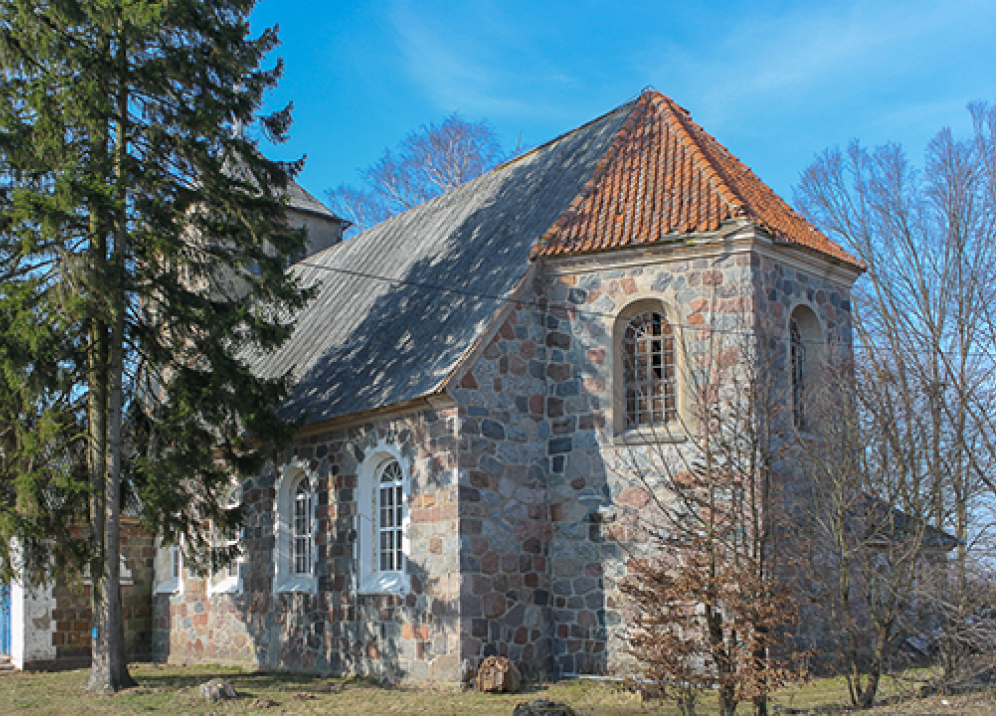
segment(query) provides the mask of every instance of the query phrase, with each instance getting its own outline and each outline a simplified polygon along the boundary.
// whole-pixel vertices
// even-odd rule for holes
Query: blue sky
[[[820,150],[856,139],[871,145],[897,140],[917,159],[930,138],[944,125],[964,134],[971,128],[965,106],[972,100],[996,101],[996,0],[840,0],[802,2],[789,0],[620,2],[508,0],[325,2],[314,0],[261,0],[253,15],[254,29],[279,23],[286,76],[269,100],[274,108],[292,100],[296,106],[290,142],[269,152],[279,159],[308,155],[299,183],[324,201],[326,191],[342,183],[356,183],[362,170],[413,129],[457,111],[470,120],[488,119],[506,148],[542,143],[623,103],[650,85],[670,96],[789,201],[800,173]]]

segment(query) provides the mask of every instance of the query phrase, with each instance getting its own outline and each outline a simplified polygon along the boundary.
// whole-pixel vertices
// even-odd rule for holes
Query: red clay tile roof
[[[717,230],[726,220],[747,220],[781,241],[802,246],[862,269],[865,265],[811,225],[738,159],[695,122],[685,110],[658,91],[646,91],[632,105],[627,118],[584,189],[538,243],[532,254],[542,256],[584,253],[675,239],[680,234]]]

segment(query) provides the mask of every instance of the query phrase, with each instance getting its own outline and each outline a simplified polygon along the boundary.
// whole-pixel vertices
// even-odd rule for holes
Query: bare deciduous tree
[[[931,589],[937,612],[942,615],[944,637],[932,640],[940,650],[947,680],[961,678],[971,650],[958,635],[967,632],[980,607],[969,597],[978,542],[990,525],[987,504],[996,494],[993,411],[996,332],[993,320],[996,267],[996,110],[983,104],[970,105],[975,130],[966,140],[956,139],[949,129],[941,130],[928,146],[922,171],[910,164],[900,147],[889,145],[869,151],[855,143],[845,151],[825,151],[804,174],[796,197],[803,210],[827,235],[848,247],[868,264],[868,273],[856,292],[861,388],[851,437],[855,458],[866,462],[856,468],[863,489],[907,515],[912,543],[927,538],[921,523],[949,533],[957,539],[955,558],[943,578],[944,593]]]
[[[822,387],[807,406],[814,419],[801,456],[812,492],[810,517],[804,529],[811,559],[822,578],[814,581],[814,596],[839,630],[838,640],[824,645],[831,664],[846,671],[853,705],[864,708],[874,705],[882,678],[910,646],[940,627],[938,611],[926,597],[929,587],[942,572],[947,551],[955,540],[932,525],[937,476],[930,467],[930,420],[921,407],[928,399],[917,374],[902,371],[889,364],[878,364],[865,355],[855,371],[847,366],[838,371],[828,369]]]
[[[766,353],[770,343],[745,330],[717,331],[707,327],[716,320],[730,319],[715,308],[705,327],[693,330],[702,350],[681,350],[691,363],[685,370],[690,406],[685,420],[679,413],[680,430],[689,436],[687,449],[672,450],[664,427],[648,441],[649,461],[635,453],[627,468],[643,488],[649,503],[639,516],[639,528],[645,533],[649,550],[631,549],[627,576],[619,585],[636,614],[626,635],[629,653],[640,663],[645,676],[659,684],[663,694],[674,699],[684,714],[693,714],[699,692],[716,688],[723,716],[732,715],[741,701],[752,700],[756,714],[767,714],[767,695],[797,676],[789,664],[785,635],[797,612],[780,560],[787,556],[779,549],[776,525],[783,521],[786,494],[777,467],[786,448],[786,423],[791,424],[789,404]]]
[[[333,210],[352,222],[356,230],[363,231],[378,223],[423,203],[465,182],[480,176],[496,166],[505,156],[492,127],[485,121],[472,123],[453,113],[440,124],[430,123],[411,133],[402,141],[396,151],[386,150],[383,156],[362,173],[363,188],[341,185],[327,194]]]

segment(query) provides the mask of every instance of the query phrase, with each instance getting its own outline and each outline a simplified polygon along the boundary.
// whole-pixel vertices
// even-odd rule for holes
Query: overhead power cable
[[[294,266],[303,266],[329,272],[388,283],[439,292],[489,300],[504,304],[511,303],[549,313],[549,305],[545,309],[538,301],[486,293],[455,287],[444,286],[350,269],[323,265],[303,260],[295,263]],[[692,330],[708,330],[712,332],[730,335],[751,336],[757,335],[752,331],[675,322],[668,322],[675,327]],[[567,304],[566,309],[575,313],[589,316],[606,318],[614,320],[617,315],[589,308]],[[992,354],[985,352],[968,352],[965,357],[993,358]],[[804,340],[803,342],[812,345],[825,346],[825,342],[817,340]],[[858,350],[866,350],[865,346],[851,346]],[[930,351],[921,351],[922,355]]]

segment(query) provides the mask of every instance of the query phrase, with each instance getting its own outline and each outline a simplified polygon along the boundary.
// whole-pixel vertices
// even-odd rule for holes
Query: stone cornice
[[[712,260],[752,252],[812,276],[824,279],[848,290],[863,272],[855,267],[798,246],[773,240],[769,235],[748,224],[728,225],[723,231],[684,235],[673,241],[647,245],[629,246],[609,251],[588,254],[545,257],[538,261],[547,275],[557,276],[626,269],[645,266],[699,260]]]

